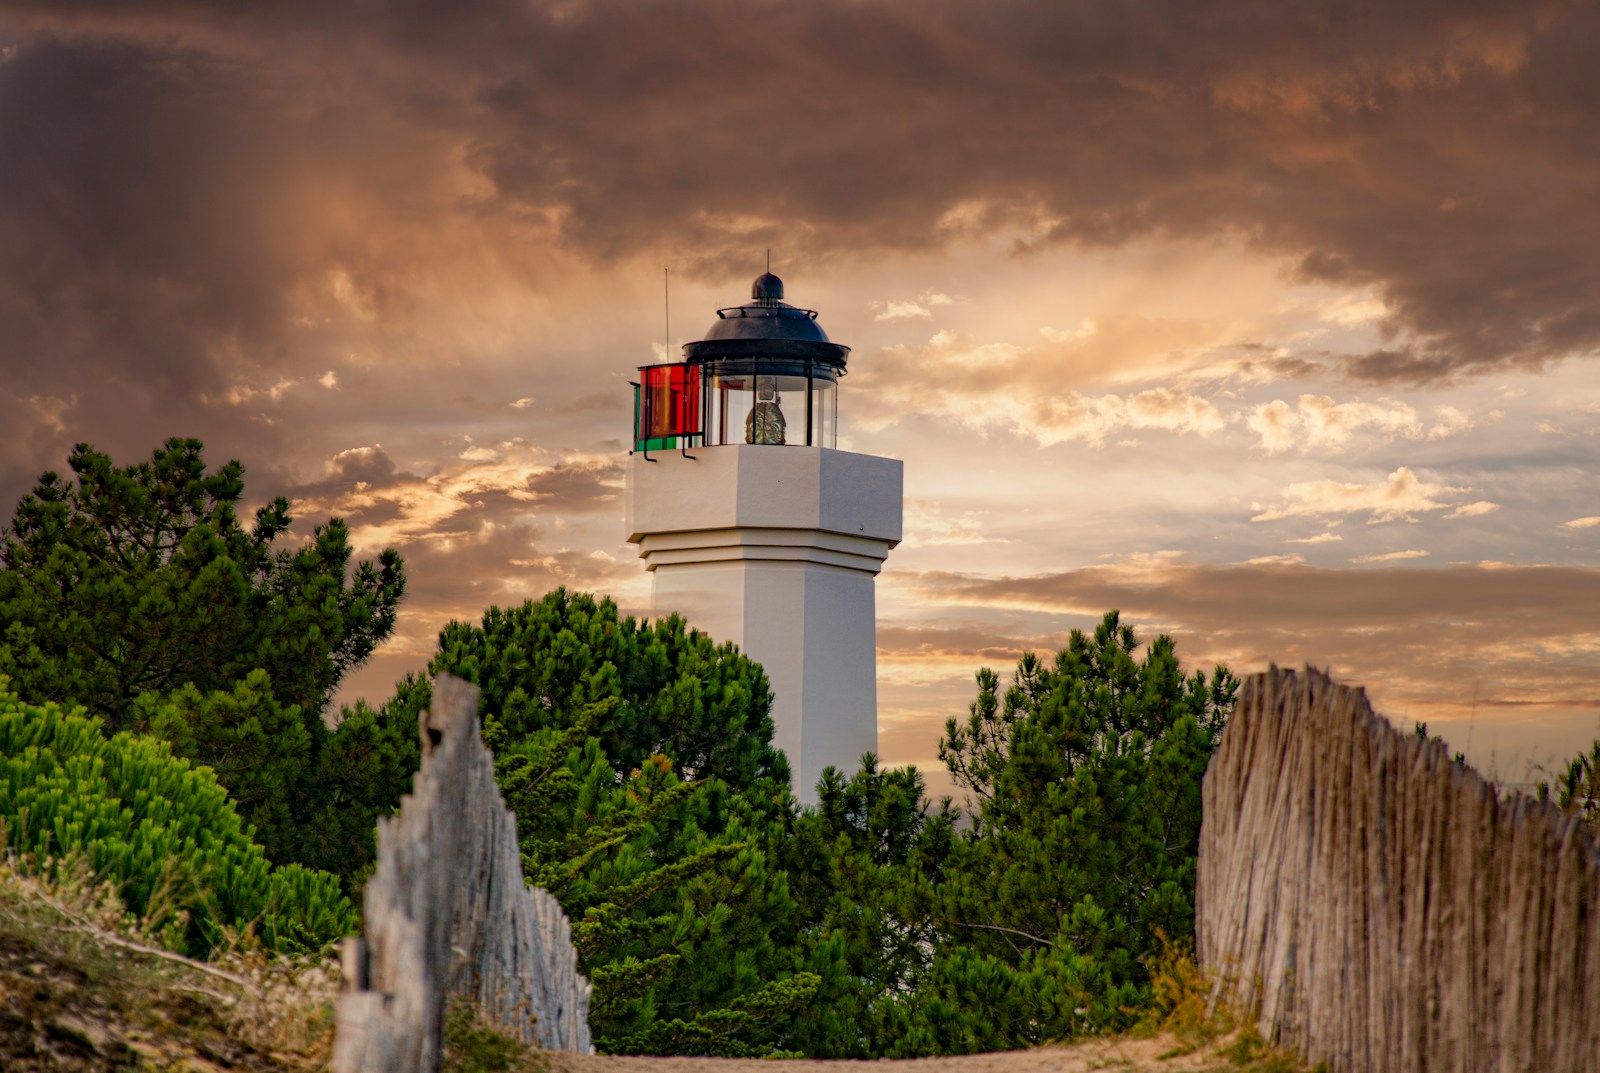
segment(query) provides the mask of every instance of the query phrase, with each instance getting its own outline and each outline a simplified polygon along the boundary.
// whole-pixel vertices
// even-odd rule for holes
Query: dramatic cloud
[[[923,0],[829,1],[786,7],[705,0],[642,7],[615,0],[539,5],[481,0],[434,11],[400,3],[301,5],[13,4],[2,25],[6,57],[0,65],[0,225],[8,284],[0,303],[17,354],[99,370],[133,391],[217,396],[254,369],[276,384],[296,322],[332,346],[351,329],[392,320],[456,269],[531,272],[530,243],[602,262],[647,251],[683,251],[690,271],[777,242],[794,258],[826,263],[869,254],[928,250],[974,237],[1009,236],[1023,248],[1115,246],[1153,238],[1239,235],[1307,280],[1362,292],[1391,342],[1348,361],[1354,376],[1413,382],[1592,353],[1600,341],[1600,223],[1592,209],[1597,111],[1588,57],[1600,16],[1590,4],[1420,5],[1376,19],[1317,3],[1285,8],[1260,0],[1170,10],[1151,20],[1132,8]],[[43,370],[9,386],[9,407],[43,391]],[[711,47],[715,63],[680,63]]]
[[[1340,603],[1335,636],[1364,659],[1390,645],[1388,578],[1436,611],[1393,611],[1410,644],[1486,642],[1445,615],[1424,577],[1507,596],[1456,562],[1549,563],[1551,622],[1520,654],[1551,664],[1570,697],[1594,695],[1585,628],[1564,610],[1594,561],[1600,327],[1600,101],[1593,75],[1600,7],[1559,0],[1418,3],[1357,11],[1330,1],[1094,6],[1027,0],[818,0],[804,5],[728,0],[469,0],[449,5],[334,1],[12,0],[0,14],[0,491],[7,507],[80,439],[131,462],[174,434],[248,465],[250,495],[292,494],[305,524],[343,514],[366,550],[400,546],[414,582],[398,639],[369,674],[419,668],[440,622],[561,584],[606,588],[639,609],[649,588],[619,521],[632,370],[695,334],[759,269],[764,252],[853,354],[840,395],[842,445],[907,459],[907,539],[879,583],[891,615],[943,633],[885,649],[885,725],[898,743],[913,721],[964,703],[971,670],[918,677],[977,636],[1055,644],[1079,621],[1011,619],[987,601],[976,612],[894,577],[1044,576],[1112,553],[1116,565],[1069,573],[1087,615],[1142,591],[1167,593],[1142,624],[1189,623],[1229,658],[1295,649],[1323,620],[1243,634],[1255,606],[1210,587],[1224,569],[1257,601],[1288,580]],[[1161,570],[1218,602],[1201,618]],[[1251,567],[1179,567],[1156,550]],[[1417,527],[1334,526],[1348,517]],[[1402,571],[1388,555],[1429,550]]]
[[[1429,556],[1430,552],[1419,549],[1409,549],[1397,551],[1359,556],[1351,561],[1358,564],[1390,562],[1424,558]]]
[[[1284,502],[1278,507],[1261,510],[1252,517],[1252,521],[1263,522],[1301,516],[1335,515],[1367,511],[1370,523],[1411,520],[1415,514],[1445,509],[1449,505],[1436,497],[1461,493],[1468,489],[1428,482],[1420,478],[1407,467],[1401,466],[1379,483],[1367,485],[1326,480],[1290,484],[1283,492]],[[1466,513],[1482,513],[1482,511],[1459,508]]]
[[[1354,401],[1340,403],[1327,395],[1300,395],[1293,407],[1281,399],[1257,405],[1246,419],[1247,427],[1259,437],[1260,445],[1272,454],[1298,447],[1302,451],[1323,450],[1341,447],[1360,431],[1370,431],[1386,439],[1442,439],[1471,429],[1474,420],[1463,411],[1453,406],[1439,406],[1433,423],[1425,423],[1411,405],[1398,400],[1384,399],[1373,402]]]
[[[974,431],[1007,431],[1034,439],[1040,446],[1078,441],[1099,448],[1116,436],[1135,431],[1158,431],[1206,436],[1222,430],[1229,420],[1213,401],[1177,388],[1160,387],[1132,393],[1090,395],[1058,386],[1066,370],[1080,362],[1082,351],[1105,343],[1093,327],[1073,335],[1068,347],[1026,348],[1004,343],[979,344],[942,330],[924,348],[897,348],[856,380],[858,418],[869,427],[880,427],[914,414],[939,416],[958,421]]]
[[[463,440],[455,463],[427,476],[401,471],[380,445],[348,449],[327,460],[324,479],[291,489],[296,516],[318,520],[331,514],[347,518],[359,553],[370,556],[383,547],[396,547],[405,561],[409,587],[398,634],[369,665],[345,682],[339,699],[345,704],[362,695],[375,702],[387,696],[392,682],[405,672],[420,672],[433,653],[436,633],[450,619],[473,620],[490,605],[517,605],[559,586],[624,595],[639,588],[639,569],[633,558],[576,521],[619,507],[621,468],[617,460],[568,456],[547,464],[539,451],[520,441],[482,445]],[[616,526],[608,514],[601,513],[600,529]]]
[[[1499,510],[1501,505],[1488,501],[1475,501],[1458,506],[1448,514],[1443,517],[1448,520],[1481,516]]]
[[[614,458],[563,457],[552,464],[544,462],[545,452],[520,441],[476,445],[466,436],[453,464],[425,476],[399,471],[381,445],[347,449],[328,460],[324,479],[290,489],[298,512],[307,516],[338,515],[350,521],[354,544],[365,550],[421,543],[450,544],[471,533],[527,525],[541,519],[562,519],[621,508],[622,464]]]
[[[873,319],[880,321],[914,318],[928,318],[932,316],[931,308],[953,304],[953,299],[943,293],[925,292],[915,301],[891,301],[874,304],[881,309]]]
[[[921,317],[926,318],[931,316],[930,310],[913,302],[891,302],[886,304],[882,312],[877,315],[875,319],[879,321]]]
[[[1007,542],[1003,538],[986,531],[984,521],[976,512],[965,512],[957,518],[949,518],[936,502],[914,498],[904,502],[904,539],[924,546],[951,545],[969,545]]]
[[[925,663],[928,674],[948,666],[950,703],[970,692],[970,669],[982,664],[1006,668],[1025,647],[1046,652],[1064,643],[1064,622],[1087,627],[1107,608],[1119,608],[1147,639],[1155,631],[1172,633],[1186,662],[1203,666],[1220,659],[1242,673],[1273,663],[1330,667],[1342,681],[1367,686],[1380,710],[1406,727],[1412,717],[1448,725],[1452,747],[1471,746],[1486,767],[1497,749],[1504,777],[1524,778],[1523,760],[1550,762],[1589,739],[1600,707],[1594,672],[1600,664],[1600,632],[1595,631],[1592,608],[1600,605],[1600,569],[1453,565],[1332,571],[1289,562],[1223,567],[1148,556],[1142,560],[1052,574],[1002,578],[926,573],[917,582],[927,597],[968,618],[988,608],[1014,622],[1010,634],[912,628],[883,634],[886,659]],[[1017,630],[1015,616],[1025,613],[1045,629]]]
[[[1421,434],[1421,426],[1413,409],[1407,405],[1386,400],[1375,404],[1357,403],[1337,403],[1329,397],[1305,395],[1298,400],[1299,418],[1305,426],[1307,445],[1311,447],[1331,446],[1346,442],[1357,428],[1372,427],[1390,436],[1399,435],[1415,438]]]

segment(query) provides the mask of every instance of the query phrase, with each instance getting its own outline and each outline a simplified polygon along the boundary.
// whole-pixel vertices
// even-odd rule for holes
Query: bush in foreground
[[[266,950],[317,950],[355,928],[355,911],[334,876],[295,865],[272,868],[211,771],[173,756],[164,741],[122,732],[107,739],[98,720],[51,703],[35,705],[22,701],[0,675],[0,811],[9,851],[61,859],[83,858],[96,876],[113,883],[122,902],[172,948],[198,957],[206,954],[230,931],[252,930]]]

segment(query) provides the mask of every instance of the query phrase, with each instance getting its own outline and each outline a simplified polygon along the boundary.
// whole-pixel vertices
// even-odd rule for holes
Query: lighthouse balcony
[[[882,549],[893,548],[902,538],[903,464],[898,460],[843,451],[818,449],[768,450],[758,445],[731,445],[728,449],[693,452],[690,459],[671,452],[650,463],[637,454],[627,469],[626,520],[629,542],[638,544],[651,565],[686,561],[682,553],[693,548],[705,560],[801,558],[876,573],[885,551],[873,551],[862,541],[875,543]],[[803,530],[813,534],[802,539],[796,533]],[[833,534],[825,541],[815,534]]]

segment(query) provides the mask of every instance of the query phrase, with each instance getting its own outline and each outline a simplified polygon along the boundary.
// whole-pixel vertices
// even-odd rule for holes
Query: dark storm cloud
[[[0,390],[0,418],[12,432],[0,453],[9,489],[67,453],[62,435],[47,453],[34,448],[38,440],[63,432],[66,410],[78,425],[86,411],[160,405],[180,421],[194,412],[199,396],[220,386],[202,339],[226,323],[254,336],[275,334],[271,250],[226,203],[232,195],[215,172],[229,117],[204,92],[221,78],[212,63],[193,55],[168,55],[159,63],[143,48],[126,43],[74,48],[46,39],[15,47],[0,64]],[[52,406],[56,422],[39,419]],[[155,444],[139,444],[139,458]]]
[[[1600,340],[1599,94],[1591,72],[1600,14],[1592,3],[1415,4],[1357,12],[1333,3],[1086,4],[823,0],[803,5],[702,0],[663,4],[576,1],[550,4],[14,4],[0,19],[0,419],[60,440],[50,414],[123,428],[155,419],[225,426],[215,400],[318,374],[344,346],[342,331],[444,314],[426,302],[437,281],[467,275],[464,248],[515,276],[548,248],[600,263],[636,252],[669,252],[690,271],[772,244],[810,263],[936,247],[1002,227],[1022,234],[1021,247],[1116,245],[1143,238],[1233,236],[1277,257],[1300,279],[1376,288],[1393,311],[1384,348],[1338,360],[1356,378],[1421,382],[1594,351]],[[0,457],[7,481],[31,475],[38,451],[12,443]],[[284,437],[264,416],[246,438],[269,451]]]
[[[858,250],[937,246],[972,226],[1029,225],[1041,230],[1031,244],[1116,245],[1147,236],[1233,234],[1293,261],[1301,278],[1380,289],[1393,310],[1394,345],[1347,362],[1353,376],[1416,382],[1594,349],[1600,330],[1595,281],[1600,222],[1594,209],[1596,104],[1582,42],[1596,44],[1596,14],[1589,5],[1409,6],[1366,18],[1340,6],[1258,4],[1122,6],[920,3],[806,5],[595,5],[516,41],[485,74],[479,97],[503,132],[482,139],[474,155],[507,203],[564,207],[566,238],[605,256],[657,237],[709,255],[774,239],[822,258]],[[723,222],[744,218],[736,236],[718,231]]]
[[[285,350],[286,296],[304,269],[303,250],[283,224],[292,210],[284,194],[294,178],[293,147],[273,102],[258,99],[237,62],[180,44],[158,49],[136,41],[23,39],[0,32],[0,333],[0,417],[14,433],[0,447],[0,485],[9,493],[46,463],[54,463],[74,439],[88,439],[122,459],[142,458],[167,435],[203,432],[217,423],[205,404],[239,384],[271,388],[295,363]],[[263,425],[256,435],[269,443],[276,439]]]
[[[196,393],[218,388],[201,337],[228,329],[255,336],[274,332],[278,313],[273,304],[290,268],[268,233],[246,212],[248,191],[239,188],[263,147],[234,132],[254,118],[240,113],[229,73],[205,56],[185,52],[160,56],[133,45],[68,46],[49,39],[23,46],[0,67],[0,143],[6,147],[0,174],[0,308],[4,310],[9,356],[33,356],[36,361],[7,361],[11,388],[45,389],[59,384],[61,367],[46,358],[53,355],[81,372],[111,378],[127,389]]]

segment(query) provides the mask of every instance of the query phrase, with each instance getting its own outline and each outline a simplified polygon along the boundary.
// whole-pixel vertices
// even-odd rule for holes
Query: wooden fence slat
[[[1373,713],[1362,691],[1342,687],[1309,667],[1302,675],[1274,668],[1243,683],[1238,704],[1205,776],[1196,902],[1198,957],[1215,980],[1213,1002],[1225,1000],[1254,1017],[1261,1032],[1342,1073],[1600,1073],[1600,854],[1588,829],[1550,804],[1519,796],[1503,800],[1476,773],[1451,761],[1441,743],[1398,732]]]
[[[568,919],[548,892],[524,884],[515,817],[506,807],[494,779],[492,758],[482,741],[477,719],[478,687],[448,675],[436,677],[431,705],[419,718],[423,762],[397,815],[380,819],[377,832],[378,864],[364,891],[364,938],[347,939],[342,961],[345,984],[337,1005],[333,1063],[334,1073],[436,1073],[441,1061],[444,1012],[450,996],[469,997],[496,1019],[506,1033],[532,1046],[592,1053],[587,1021],[590,987],[578,972]]]

